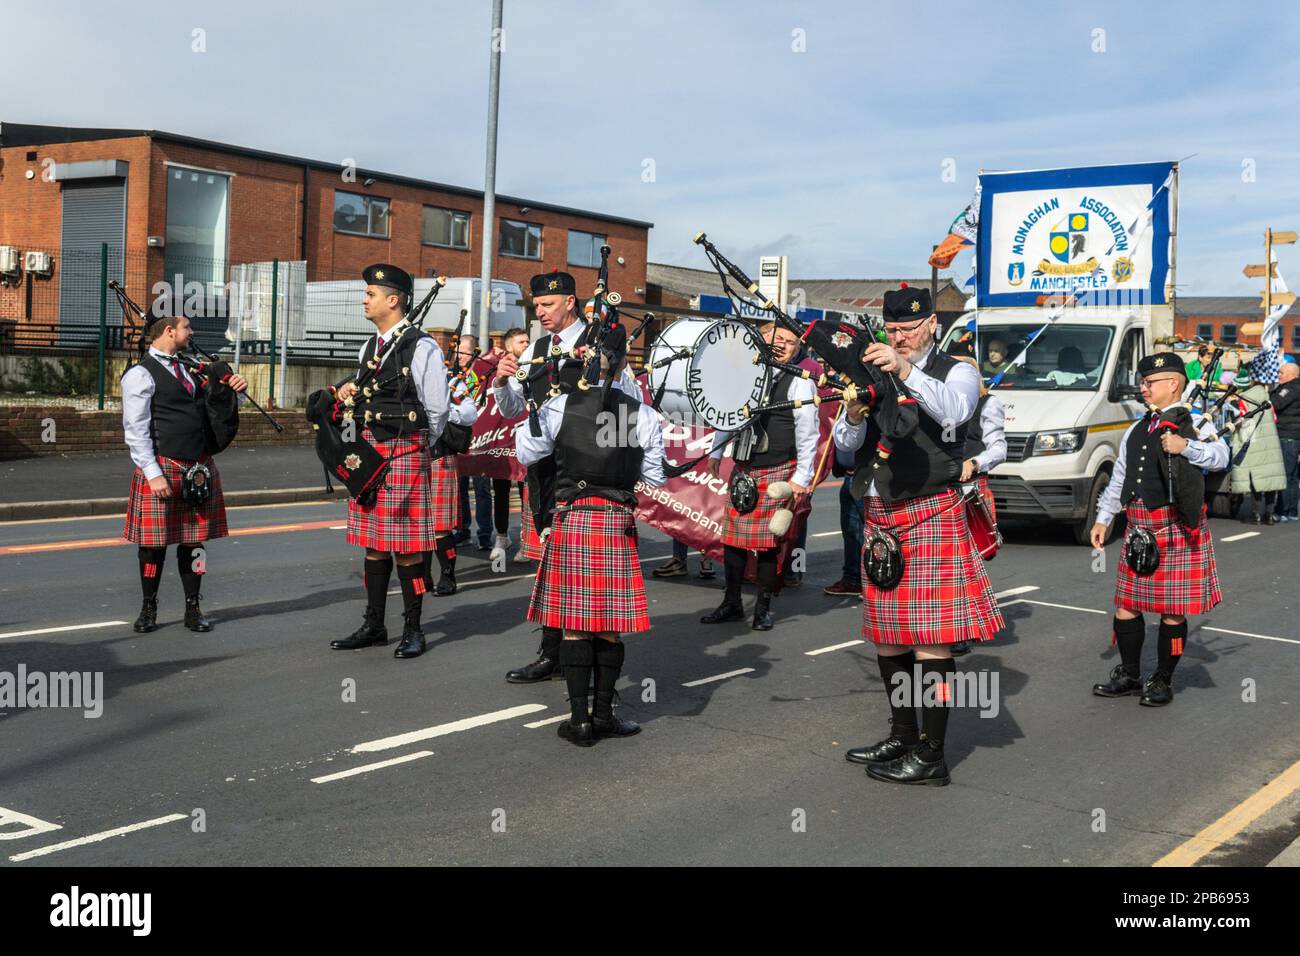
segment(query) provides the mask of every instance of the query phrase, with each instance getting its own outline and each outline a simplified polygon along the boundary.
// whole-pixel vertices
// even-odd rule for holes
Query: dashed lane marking
[[[129,825],[50,845],[10,856],[10,862],[19,862],[51,854],[75,847],[96,843],[142,830],[189,818],[186,814],[174,813],[166,816]]]
[[[1260,532],[1254,531],[1249,531],[1230,536],[1220,538],[1220,542],[1233,542],[1246,539],[1260,535]]]
[[[1033,592],[1041,589],[1037,586],[1025,585],[1001,591],[994,594],[994,599],[999,599]]]
[[[125,625],[129,622],[122,620],[111,621],[61,626],[28,630],[0,634],[0,640],[5,639],[77,631]]]
[[[351,748],[353,753],[373,752],[391,749],[434,738],[479,727],[547,709],[544,704],[526,704],[510,708],[408,732],[359,744]]]
[[[1017,604],[1029,604],[1076,611],[1088,613],[1105,615],[1109,613],[1108,611],[1062,604],[1035,600],[1022,598],[1018,598],[999,605],[1004,608]]]
[[[857,639],[845,642],[804,652],[808,656],[814,656],[866,643],[864,639]]]
[[[535,729],[560,722],[569,718],[570,714],[562,714],[557,716],[533,722],[525,723],[523,726],[529,729]]]
[[[432,751],[424,750],[394,758],[360,766],[319,777],[311,778],[311,782],[321,784],[338,780],[409,762],[433,755]]]
[[[1294,644],[1300,644],[1300,640],[1286,638],[1238,631],[1210,626],[1202,625],[1200,629],[1233,635]]]
[[[688,682],[682,684],[683,687],[693,687],[698,686],[712,682],[723,680],[749,673],[754,672],[755,668],[743,668],[708,677]]]

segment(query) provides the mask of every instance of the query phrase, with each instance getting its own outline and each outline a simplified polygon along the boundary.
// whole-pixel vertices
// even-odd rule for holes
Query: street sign
[[[1271,232],[1270,235],[1272,244],[1294,244],[1297,240],[1297,231],[1281,231],[1279,232]]]
[[[1249,264],[1244,267],[1243,271],[1243,275],[1248,278],[1252,278],[1263,277],[1267,275],[1271,278],[1276,278],[1277,274],[1276,268],[1277,264],[1273,261],[1271,271],[1266,273],[1266,268],[1264,264]]]
[[[1260,309],[1268,309],[1273,306],[1285,304],[1289,305],[1295,302],[1296,298],[1296,294],[1289,292],[1272,292],[1266,296],[1261,298]]]
[[[1239,329],[1239,333],[1246,336],[1261,335],[1264,329],[1265,322],[1260,321],[1241,324]]]

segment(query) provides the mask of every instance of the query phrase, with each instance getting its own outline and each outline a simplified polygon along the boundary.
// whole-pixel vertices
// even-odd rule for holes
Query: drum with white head
[[[768,366],[754,363],[755,356],[762,353],[757,331],[748,324],[737,321],[689,317],[676,320],[658,336],[649,354],[649,388],[652,395],[664,388],[660,409],[665,415],[722,430],[737,430],[746,420],[742,410],[761,403],[770,373]]]

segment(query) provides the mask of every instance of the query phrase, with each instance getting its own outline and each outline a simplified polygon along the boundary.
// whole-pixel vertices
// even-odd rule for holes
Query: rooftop
[[[892,279],[789,279],[788,284],[790,291],[801,289],[804,293],[806,307],[851,312],[879,306],[886,290],[898,288],[903,281],[912,286],[929,288],[930,280],[929,276],[920,278]],[[687,298],[702,294],[709,295],[724,295],[718,275],[714,270],[692,268],[651,262],[647,266],[647,282],[655,284],[668,291]],[[950,288],[957,288],[950,278],[940,278],[938,286],[940,293]]]

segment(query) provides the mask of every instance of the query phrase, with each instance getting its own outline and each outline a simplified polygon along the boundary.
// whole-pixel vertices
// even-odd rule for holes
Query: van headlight
[[[1042,432],[1036,433],[1034,439],[1032,454],[1036,456],[1072,453],[1079,451],[1083,446],[1086,434],[1086,428]]]

